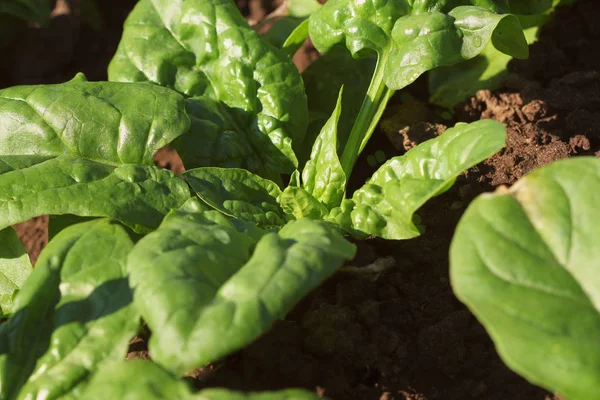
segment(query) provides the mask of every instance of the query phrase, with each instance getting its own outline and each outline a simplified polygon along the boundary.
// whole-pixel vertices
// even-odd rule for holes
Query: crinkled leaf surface
[[[29,257],[17,235],[13,228],[8,227],[0,231],[0,316],[8,315],[12,311],[14,298],[31,272],[32,268]]]
[[[301,79],[296,68],[286,54],[270,45],[249,27],[231,0],[141,0],[126,20],[123,37],[116,54],[109,67],[109,78],[114,81],[136,82],[149,81],[172,88],[190,97],[207,96],[218,103],[218,107],[230,126],[217,134],[230,135],[230,130],[245,141],[247,148],[242,158],[261,166],[260,170],[251,164],[239,166],[268,177],[280,172],[292,172],[297,162],[290,146],[300,144],[305,134],[307,119],[306,97]],[[199,146],[205,134],[201,124],[192,126],[191,132],[180,140],[177,148],[187,150],[189,145]],[[230,141],[224,139],[217,153],[222,154],[240,149],[229,150]],[[195,164],[193,159],[188,161],[184,152],[182,156],[187,168],[216,165]],[[201,107],[191,118],[210,121]]]
[[[15,299],[15,311],[7,323],[0,326],[0,336],[6,338],[5,354],[0,355],[0,391],[4,399],[21,399],[42,398],[47,399],[78,398],[83,388],[99,366],[107,361],[115,361],[124,357],[130,340],[136,332],[139,324],[139,317],[132,305],[132,295],[125,272],[126,258],[133,245],[130,235],[124,227],[107,219],[102,219],[75,225],[66,229],[57,235],[43,251],[34,270]]]
[[[181,205],[190,195],[184,182],[168,171],[160,170],[153,166],[152,157],[155,152],[188,129],[190,123],[185,111],[184,99],[179,93],[155,85],[97,82],[87,82],[82,75],[69,82],[56,85],[22,86],[0,90],[0,229],[42,214],[74,214],[82,216],[105,216],[117,218],[140,232],[155,228],[170,209]]]
[[[307,391],[293,389],[275,392],[253,393],[248,394],[221,389],[206,389],[193,394],[188,384],[178,379],[153,362],[138,359],[125,362],[121,362],[108,365],[95,375],[84,395],[84,399],[95,400],[115,399],[124,400],[162,400],[166,399],[189,400],[317,400],[321,398]]]
[[[283,210],[287,215],[292,216],[296,219],[301,219],[305,218],[317,220],[322,220],[327,216],[329,211],[326,206],[304,189],[297,186],[288,186],[282,193],[279,199],[279,202]]]
[[[509,14],[497,14],[489,9],[496,10],[496,3],[483,2],[487,8],[470,5],[483,3],[478,1],[413,1],[404,0],[385,2],[354,0],[335,0],[328,2],[310,17],[310,37],[318,50],[324,52],[337,45],[345,44],[352,54],[358,56],[368,50],[376,51],[382,64],[383,78],[388,88],[396,90],[408,85],[424,72],[443,65],[451,65],[474,57],[484,49],[490,40],[498,50],[519,58],[527,57],[528,49],[517,18]]]
[[[0,0],[0,13],[5,13],[30,21],[41,23],[47,22],[50,17],[51,7],[52,2],[49,0]]]
[[[107,82],[87,82],[81,74],[71,81],[54,85],[18,86],[0,90],[0,156],[53,156],[70,155],[113,165],[131,163],[136,164],[153,165],[152,158],[155,152],[169,143],[188,129],[190,123],[185,111],[184,98],[173,91],[150,84],[127,84]]]
[[[225,168],[199,168],[184,172],[183,176],[199,197],[209,205],[227,215],[246,221],[251,221],[264,228],[283,226],[287,220],[287,217],[279,205],[278,200],[281,194],[280,188],[273,182],[262,178],[243,169]]]
[[[342,103],[343,87],[339,92],[336,106],[330,118],[323,127],[313,146],[311,157],[307,162],[302,173],[302,187],[317,200],[321,202],[327,209],[331,209],[340,205],[344,197],[346,186],[346,177],[337,153],[338,149],[337,128],[342,110]]]
[[[284,316],[296,302],[339,267],[343,261],[352,257],[355,250],[332,226],[324,222],[305,220],[289,222],[279,233],[266,233],[258,242],[237,230],[227,221],[209,224],[202,215],[183,215],[174,213],[167,217],[158,230],[148,235],[138,243],[129,258],[129,268],[137,305],[153,333],[149,343],[149,350],[154,360],[174,373],[181,374],[203,366],[247,345],[270,328],[275,320]]]
[[[369,235],[374,235],[388,239],[407,239],[417,236],[421,233],[413,221],[413,215],[426,201],[448,189],[460,173],[491,156],[505,145],[505,128],[501,123],[491,120],[482,120],[469,124],[459,124],[443,133],[440,137],[427,141],[408,151],[405,155],[392,158],[379,168],[367,183],[339,208],[332,211],[332,218],[347,229],[354,229]]]
[[[80,157],[64,156],[47,159],[35,156],[0,156],[0,229],[36,216],[47,214],[73,214],[81,216],[108,216],[119,220],[140,232],[146,232],[157,227],[164,216],[173,208],[177,208],[190,197],[189,189],[184,181],[169,171],[156,168],[130,164],[116,166],[89,161]]]
[[[597,240],[600,235],[600,160],[589,157],[580,157],[574,159],[559,161],[530,173],[511,188],[480,196],[471,204],[457,227],[450,253],[452,286],[457,296],[468,306],[487,329],[504,361],[513,369],[531,381],[572,400],[595,400],[600,389],[600,344],[597,339],[600,335],[600,247]]]

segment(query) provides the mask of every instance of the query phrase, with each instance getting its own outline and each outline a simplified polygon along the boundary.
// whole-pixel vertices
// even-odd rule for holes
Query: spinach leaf
[[[531,172],[509,189],[502,188],[493,194],[482,195],[471,204],[458,225],[450,250],[451,280],[455,293],[472,311],[487,329],[506,364],[532,382],[574,400],[594,399],[600,386],[600,345],[596,339],[600,334],[600,249],[598,245],[600,212],[600,160],[589,157],[579,157],[554,163]]]
[[[166,399],[189,400],[319,400],[317,396],[307,391],[290,389],[276,392],[254,393],[245,394],[224,389],[206,389],[193,394],[189,386],[152,362],[141,360],[131,360],[133,361],[115,363],[105,366],[95,375],[84,394],[83,398],[93,400],[117,399],[122,400],[162,400]]]
[[[137,306],[153,333],[149,343],[149,350],[154,360],[174,373],[181,374],[203,366],[247,345],[269,329],[275,320],[284,316],[296,302],[339,267],[343,261],[353,257],[355,249],[328,223],[305,220],[290,222],[277,233],[266,233],[259,239],[240,232],[228,220],[208,221],[204,215],[187,215],[172,213],[165,220],[159,229],[143,238],[136,246],[130,255],[128,263]]]
[[[324,220],[329,211],[326,206],[304,189],[298,186],[288,186],[282,193],[279,199],[280,206],[286,214],[296,219],[302,219],[304,218],[316,220]]]
[[[344,171],[349,174],[359,153],[363,150],[394,90],[401,89],[414,81],[424,72],[443,65],[451,65],[474,57],[484,49],[488,42],[492,42],[498,50],[519,58],[527,57],[528,48],[517,18],[510,14],[497,14],[496,3],[474,1],[475,4],[482,4],[489,8],[462,4],[473,4],[468,1],[447,2],[443,1],[400,1],[376,3],[359,0],[334,0],[327,3],[310,17],[310,37],[318,50],[325,52],[336,46],[345,44],[352,54],[357,57],[373,52],[377,53],[378,61],[365,99],[348,138],[341,160]]]
[[[110,80],[128,82],[149,81],[172,88],[192,98],[203,96],[215,102],[206,110],[206,100],[199,100],[204,104],[191,106],[188,110],[193,119],[214,123],[213,117],[216,113],[227,125],[205,131],[202,123],[193,126],[190,132],[175,143],[187,168],[215,165],[188,158],[189,150],[197,149],[207,134],[209,142],[219,146],[216,152],[221,155],[231,153],[238,163],[241,159],[248,164],[237,165],[272,179],[276,173],[291,173],[298,163],[291,147],[301,144],[304,136],[307,120],[306,98],[299,73],[286,54],[270,45],[249,27],[231,0],[141,0],[127,19],[122,40],[116,54],[109,67]],[[243,154],[239,153],[238,140],[243,142]],[[231,135],[239,139],[234,141],[227,140]],[[226,136],[222,141],[217,141],[215,137]]]
[[[184,182],[169,172],[152,166],[152,157],[155,152],[188,129],[190,123],[185,111],[184,100],[182,96],[168,89],[148,84],[132,84],[101,82],[88,82],[80,75],[69,82],[57,85],[23,86],[0,90],[0,229],[42,214],[76,214],[82,216],[104,216],[116,218],[131,226],[137,231],[147,231],[156,227],[165,214],[172,208],[180,206],[189,196],[189,191]]]
[[[492,120],[482,120],[469,124],[459,124],[443,133],[440,137],[427,141],[408,151],[405,155],[392,158],[379,168],[367,183],[339,208],[332,210],[330,219],[337,222],[350,232],[357,231],[367,235],[374,235],[388,239],[406,239],[418,236],[421,232],[414,222],[414,214],[427,200],[444,192],[452,186],[457,175],[496,153],[505,143],[505,129],[502,124]]]
[[[29,258],[25,250],[14,229],[8,227],[0,231],[0,317],[8,315],[12,312],[14,298],[31,272],[32,268]]]
[[[77,397],[100,365],[107,361],[115,361],[124,357],[130,340],[138,329],[139,317],[132,305],[132,294],[128,284],[125,269],[127,255],[133,247],[133,242],[127,230],[118,224],[105,218],[75,225],[64,230],[55,237],[42,252],[35,268],[16,297],[13,314],[7,323],[0,325],[0,336],[8,340],[0,357],[0,376],[3,398],[38,398],[55,399],[65,397]]]
[[[288,219],[280,207],[278,201],[281,191],[275,183],[260,177],[242,169],[226,168],[198,168],[186,172],[182,175],[202,201],[227,215],[247,221],[251,221],[264,228],[283,226]]]
[[[49,0],[0,0],[0,13],[4,13],[12,15],[28,21],[39,22],[37,23],[44,24],[49,20],[51,9],[52,11],[51,5],[53,3]]]

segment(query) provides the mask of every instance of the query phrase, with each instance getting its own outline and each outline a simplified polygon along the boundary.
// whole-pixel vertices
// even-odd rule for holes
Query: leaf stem
[[[394,92],[386,86],[383,78],[385,65],[388,57],[388,53],[385,49],[379,56],[375,70],[364,100],[352,128],[345,146],[341,159],[342,168],[348,178],[358,157],[363,150],[371,136],[381,117],[389,99]]]

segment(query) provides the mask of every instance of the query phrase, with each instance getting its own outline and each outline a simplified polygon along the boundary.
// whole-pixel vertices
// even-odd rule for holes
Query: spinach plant
[[[501,187],[495,193],[482,195],[471,204],[458,225],[450,250],[451,283],[456,294],[471,310],[488,330],[506,364],[532,382],[556,392],[570,400],[596,400],[600,391],[600,346],[596,339],[600,333],[600,248],[598,244],[600,213],[600,160],[592,157],[579,157],[554,163],[533,171],[510,188]]]
[[[329,2],[310,17],[309,30],[315,43],[326,49],[345,39],[355,56],[371,48],[378,54],[377,67],[339,159],[337,133],[342,106],[342,90],[338,96],[336,106],[314,142],[303,143],[309,121],[304,84],[288,53],[272,46],[247,25],[231,0],[141,0],[128,18],[122,40],[108,71],[111,82],[88,82],[81,74],[65,84],[7,88],[0,91],[0,232],[2,239],[0,286],[2,314],[11,316],[0,328],[0,399],[102,397],[105,383],[110,381],[116,396],[123,397],[242,398],[246,396],[213,390],[193,394],[176,378],[246,346],[287,313],[299,299],[354,255],[355,249],[341,234],[343,230],[359,236],[370,234],[393,239],[411,238],[421,233],[414,212],[430,198],[447,190],[459,173],[496,152],[504,144],[504,128],[493,120],[459,125],[440,136],[386,162],[354,196],[346,198],[346,182],[357,156],[371,134],[392,91],[410,83],[425,70],[475,56],[489,40],[510,54],[525,55],[526,49],[518,21],[511,15],[495,13],[494,4],[485,2],[396,1],[384,5],[344,1]],[[51,239],[32,271],[10,225],[44,214],[55,215],[50,226]],[[120,363],[143,318],[152,333],[147,346],[154,362]],[[180,177],[152,165],[153,154],[167,143],[177,148],[188,170]],[[165,382],[164,388],[149,391],[141,384],[127,388],[132,378],[147,375]],[[311,148],[309,160],[300,164],[297,154],[305,145]],[[249,397],[258,399],[287,397],[287,393]],[[312,398],[312,394],[291,393],[290,398]]]

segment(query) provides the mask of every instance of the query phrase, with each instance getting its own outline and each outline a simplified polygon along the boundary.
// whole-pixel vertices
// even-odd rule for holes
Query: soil
[[[594,0],[580,0],[574,7],[557,10],[555,22],[545,27],[528,60],[511,62],[505,88],[495,91],[481,91],[456,107],[450,120],[437,117],[443,113],[425,103],[424,78],[411,87],[412,101],[399,95],[391,101],[387,117],[361,157],[350,187],[355,187],[372,173],[374,168],[367,163],[367,156],[383,149],[388,156],[402,153],[419,143],[437,135],[456,122],[492,118],[507,125],[507,146],[494,157],[463,174],[451,190],[428,203],[419,213],[427,230],[420,238],[408,241],[388,241],[372,239],[357,243],[359,250],[355,259],[301,302],[284,321],[277,322],[269,333],[247,348],[219,362],[192,374],[190,378],[197,387],[220,386],[237,389],[258,390],[304,387],[333,399],[346,400],[360,399],[533,400],[554,399],[553,395],[530,384],[504,366],[484,329],[453,295],[448,278],[448,248],[457,222],[471,200],[480,193],[511,184],[533,169],[558,159],[582,155],[600,155],[600,57],[596,51],[600,46],[600,4]],[[78,22],[81,17],[66,13],[63,17],[70,33],[55,34],[52,27],[30,33],[41,45],[11,54],[24,65],[37,57],[48,62],[27,69],[13,68],[10,75],[3,75],[3,85],[65,81],[81,69],[94,80],[106,79],[105,69],[118,41],[122,20],[135,1],[98,1],[104,28],[98,32]],[[45,216],[16,227],[34,260],[46,241]],[[266,6],[254,0],[237,2],[250,20],[258,20],[275,8],[273,1]],[[183,168],[174,151],[167,149],[157,155],[157,164],[179,172]],[[147,357],[142,339],[132,345],[130,357]],[[306,47],[307,57],[314,57],[314,51]]]

